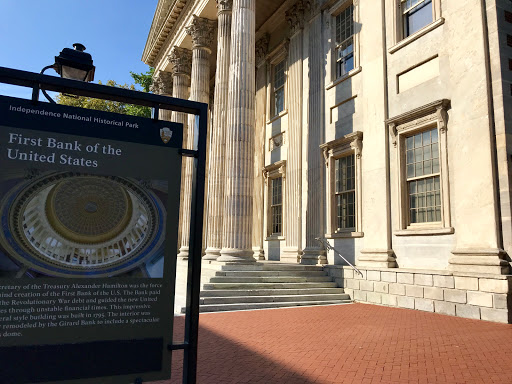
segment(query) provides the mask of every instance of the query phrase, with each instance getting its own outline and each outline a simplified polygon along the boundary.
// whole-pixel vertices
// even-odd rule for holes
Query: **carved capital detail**
[[[353,149],[355,154],[358,159],[360,159],[362,154],[362,140],[358,137],[350,143],[350,147]]]
[[[268,52],[268,48],[269,40],[270,39],[269,34],[266,33],[265,35],[256,42],[255,50],[256,56],[256,64],[257,64],[264,60]]]
[[[172,73],[164,71],[159,71],[158,73],[159,85],[159,93],[161,94],[168,95],[172,95],[173,91],[173,80]]]
[[[150,88],[150,92],[152,92],[154,94],[160,94],[161,85],[161,81],[159,77],[155,74],[153,77],[152,82]]]
[[[443,134],[445,133],[447,129],[448,115],[446,107],[445,107],[441,105],[437,107],[436,113],[438,121],[438,125],[440,133]]]
[[[393,146],[396,148],[397,146],[397,131],[396,124],[394,123],[390,123],[389,126],[389,132],[392,139]]]
[[[311,0],[300,0],[286,12],[286,19],[290,27],[290,31],[291,35],[295,34],[298,31],[304,27],[305,14],[311,7]]]
[[[192,52],[187,49],[176,46],[172,48],[171,53],[168,57],[168,60],[173,64],[173,68],[172,73],[175,75],[180,74],[184,74],[188,76],[192,75],[191,74],[192,60]]]
[[[233,0],[216,0],[218,11],[218,13],[227,12],[231,12],[232,10]]]
[[[193,14],[193,19],[191,24],[186,28],[186,32],[192,37],[193,44],[193,48],[205,48],[210,49],[211,46],[215,37],[214,33],[216,22],[212,20],[199,17]]]

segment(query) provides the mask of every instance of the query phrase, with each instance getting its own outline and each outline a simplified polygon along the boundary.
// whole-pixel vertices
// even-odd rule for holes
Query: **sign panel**
[[[170,363],[167,345],[173,341],[170,332],[173,313],[171,302],[175,292],[171,277],[176,258],[180,191],[182,126],[178,124],[97,111],[40,103],[36,106],[27,100],[0,97],[0,382],[19,383],[63,382],[70,383],[129,383],[139,378],[148,381],[170,378]]]

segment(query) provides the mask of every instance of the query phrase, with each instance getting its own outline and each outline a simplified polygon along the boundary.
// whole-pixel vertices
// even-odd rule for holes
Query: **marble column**
[[[318,43],[322,38],[322,16],[319,7],[315,7],[308,29],[306,41],[309,53],[304,67],[307,74],[304,78],[310,82],[304,86],[304,107],[308,108],[308,112],[304,117],[305,122],[304,131],[303,154],[304,152],[303,167],[308,171],[303,173],[303,188],[305,192],[305,203],[303,207],[303,243],[304,247],[300,263],[307,264],[327,264],[326,250],[314,239],[318,237],[323,237],[326,232],[323,228],[324,216],[323,204],[325,187],[324,177],[325,167],[319,148],[324,141],[324,93],[323,70],[325,64],[323,58],[323,47]]]
[[[288,142],[284,207],[285,218],[284,223],[285,246],[281,254],[281,260],[294,263],[300,261],[302,253],[301,241],[302,195],[302,132],[303,102],[302,92],[303,86],[303,37],[304,17],[306,2],[301,0],[286,12],[286,18],[290,27],[290,36],[288,52],[288,70],[286,103],[289,115],[288,130]]]
[[[174,46],[168,59],[173,65],[172,71],[173,79],[173,97],[183,99],[188,99],[190,95],[189,91],[191,74],[192,60],[192,52],[187,49]],[[187,114],[180,112],[173,112],[172,121],[183,124],[183,147],[185,147],[187,142],[188,120]],[[178,234],[179,244],[180,249],[184,223],[183,216],[183,204],[180,204],[180,213],[179,217],[180,222]],[[185,177],[182,177],[181,184],[181,196],[184,196]],[[185,175],[185,161],[182,164],[182,175]],[[188,253],[177,255],[181,258],[187,258]]]
[[[225,138],[227,119],[229,73],[230,48],[231,42],[232,0],[217,0],[218,14],[218,35],[217,56],[214,99],[215,103],[213,107],[214,112],[212,128],[209,169],[208,206],[206,250],[204,260],[215,260],[219,257],[222,246],[222,233],[224,189]]]
[[[160,94],[164,96],[172,96],[173,92],[173,77],[172,73],[164,71],[159,71],[158,74],[160,82]],[[159,114],[160,120],[172,121],[172,111],[168,110],[162,109]]]
[[[228,121],[226,139],[226,179],[224,204],[223,237],[221,255],[217,260],[229,263],[243,263],[254,262],[252,247],[253,191],[254,181],[253,177],[255,114],[255,10],[256,0],[233,0],[231,40],[228,111]]]
[[[210,91],[209,83],[210,67],[209,63],[211,52],[210,47],[213,41],[214,35],[214,21],[207,19],[198,17],[194,15],[192,22],[185,30],[192,38],[193,44],[190,95],[189,100],[208,103]],[[193,159],[189,158],[184,158],[185,167],[184,178],[184,191],[182,201],[183,208],[182,215],[182,222],[181,245],[178,257],[187,259],[189,250],[190,221],[191,209],[192,182],[193,166]],[[194,149],[194,143],[197,136],[195,129],[195,116],[192,115],[188,117],[188,125],[187,140],[185,148],[190,149]]]
[[[263,244],[265,234],[264,227],[264,196],[265,184],[262,171],[265,164],[265,144],[267,89],[267,73],[266,56],[268,51],[269,35],[266,34],[256,42],[256,100],[255,137],[254,154],[255,152],[254,165],[254,195],[253,202],[254,206],[253,219],[253,250],[256,260],[265,260]]]

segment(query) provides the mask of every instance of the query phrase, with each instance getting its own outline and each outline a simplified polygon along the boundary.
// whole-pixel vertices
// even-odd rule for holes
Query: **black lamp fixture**
[[[86,48],[83,44],[77,43],[73,44],[74,49],[66,48],[65,47],[55,59],[54,70],[63,78],[78,80],[88,82],[94,81],[95,66],[93,64],[92,56],[89,54],[84,52]]]
[[[95,67],[93,64],[92,56],[89,54],[84,52],[86,48],[82,43],[74,43],[73,45],[74,49],[69,48],[65,48],[60,52],[59,56],[55,56],[55,63],[43,68],[40,73],[43,74],[48,69],[52,68],[63,78],[81,81],[90,82],[94,80]],[[43,88],[42,92],[51,103],[55,103],[53,99],[48,95]]]

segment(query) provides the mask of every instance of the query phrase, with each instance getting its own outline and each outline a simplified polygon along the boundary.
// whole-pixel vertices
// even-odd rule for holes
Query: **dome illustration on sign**
[[[0,243],[4,254],[19,267],[22,274],[26,271],[33,272],[32,276],[79,277],[105,277],[135,274],[141,277],[152,277],[148,266],[163,258],[163,245],[165,233],[165,190],[153,191],[146,182],[114,176],[104,176],[66,172],[49,172],[18,182],[5,193],[2,202],[2,227]],[[5,180],[2,187],[5,191]]]

